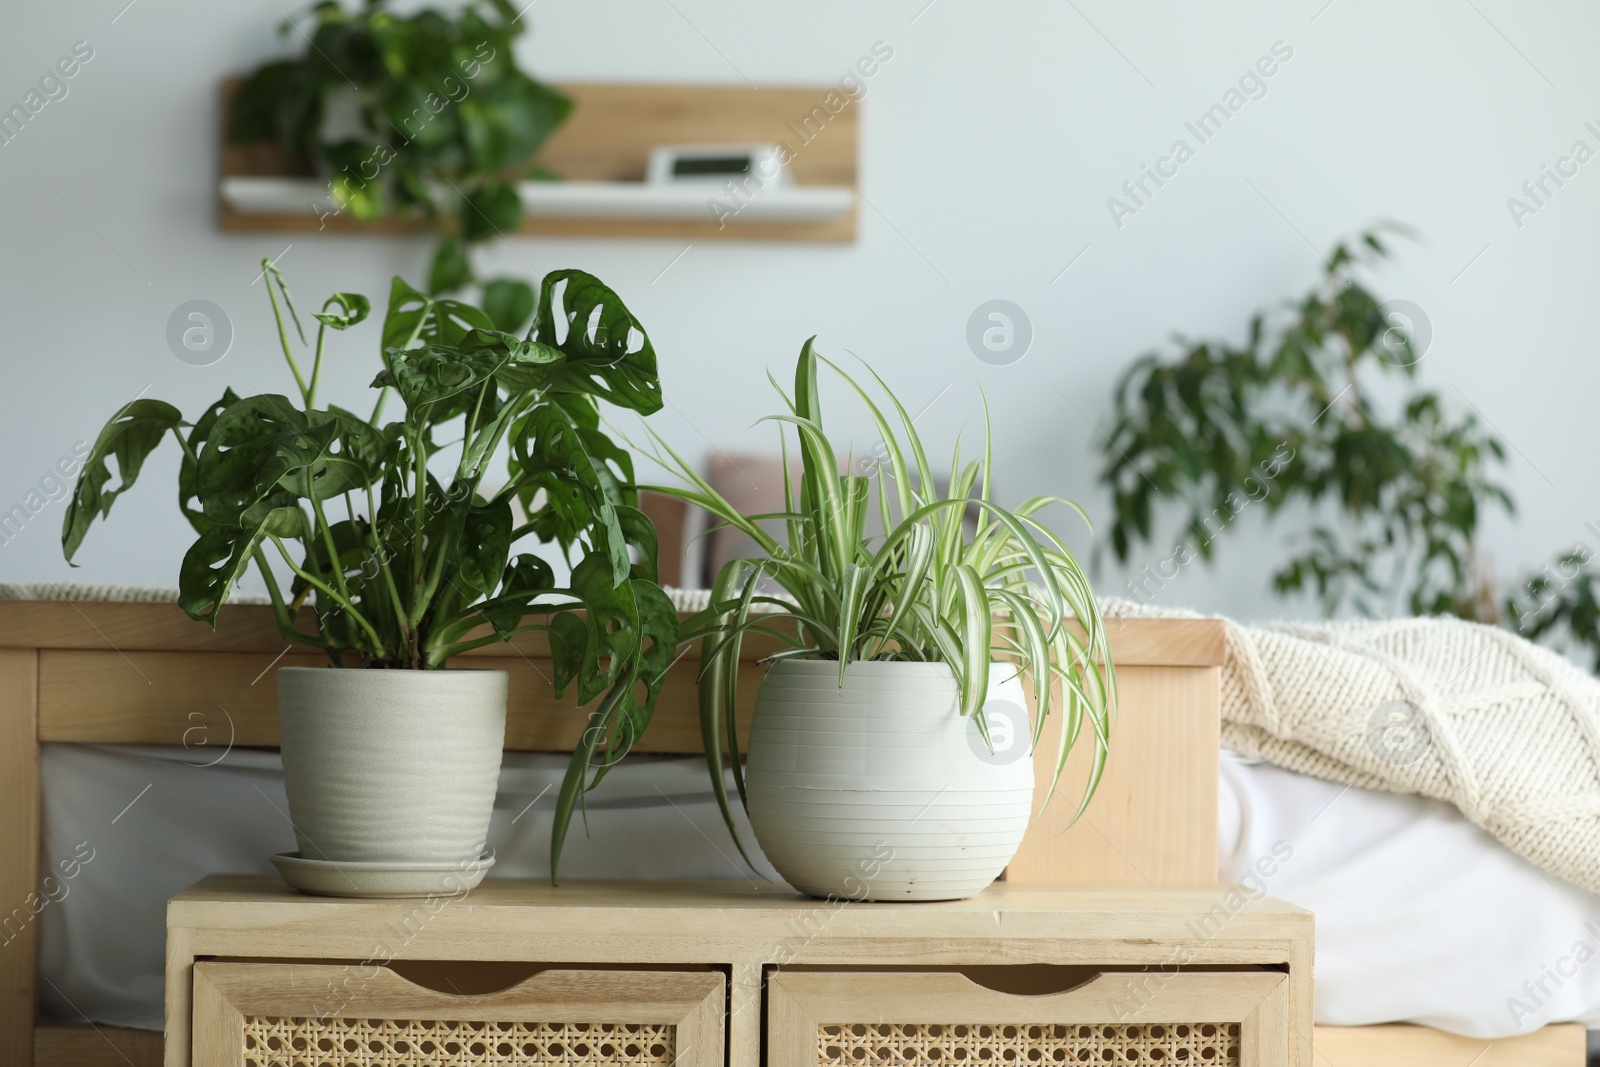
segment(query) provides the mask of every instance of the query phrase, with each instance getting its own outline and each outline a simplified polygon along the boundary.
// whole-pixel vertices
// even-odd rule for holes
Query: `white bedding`
[[[41,1005],[50,1019],[162,1029],[164,901],[211,872],[274,873],[267,856],[296,848],[288,817],[278,754],[237,749],[212,768],[196,767],[215,758],[202,749],[43,745],[44,865],[58,877],[38,918],[41,940]],[[615,770],[587,805],[588,837],[581,817],[575,818],[562,857],[562,878],[702,879],[778,877],[756,850],[749,826],[737,812],[741,833],[760,866],[754,875],[740,862],[712,797],[703,761],[633,758]],[[547,877],[551,814],[567,758],[553,755],[507,754],[488,840],[496,855],[495,876]],[[73,864],[74,878],[61,879],[62,861]]]
[[[1224,752],[1220,796],[1222,877],[1243,883],[1262,857],[1272,856],[1267,878],[1256,872],[1268,893],[1316,912],[1316,1021],[1341,1026],[1411,1021],[1481,1038],[1512,1036],[1552,1022],[1573,1021],[1600,1026],[1600,896],[1554,879],[1501,845],[1442,801],[1333,784]]]
[[[1408,1020],[1485,1038],[1507,1036],[1560,1020],[1600,1026],[1600,897],[1547,877],[1440,802],[1335,785],[1224,754],[1221,823],[1223,875],[1317,912],[1316,1016],[1319,1022],[1352,1025]],[[41,1000],[52,1018],[159,1029],[161,1025],[163,901],[215,870],[272,872],[266,856],[293,848],[277,755],[239,750],[209,769],[205,750],[46,745],[43,754],[45,864],[56,876],[41,914]],[[739,878],[745,876],[711,798],[700,761],[635,759],[619,768],[589,806],[589,838],[576,824],[562,860],[565,877]],[[552,796],[566,762],[561,756],[508,755],[490,836],[498,860],[493,875],[545,877]],[[762,875],[775,876],[757,854]]]

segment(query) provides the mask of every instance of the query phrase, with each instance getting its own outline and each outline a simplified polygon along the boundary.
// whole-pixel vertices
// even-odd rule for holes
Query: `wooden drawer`
[[[974,1064],[1081,1064],[1214,1065],[1218,1067],[1279,1067],[1289,1061],[1289,978],[1278,972],[1103,973],[1069,990],[1045,995],[1021,995],[988,989],[961,973],[808,972],[772,974],[768,984],[768,1067],[929,1063]]]
[[[371,965],[199,962],[194,966],[193,1063],[198,1067],[447,1067],[566,1064],[654,1067],[723,1067],[725,978],[721,973],[562,969],[542,971],[505,990],[479,995],[456,995],[416,985],[388,969]]]

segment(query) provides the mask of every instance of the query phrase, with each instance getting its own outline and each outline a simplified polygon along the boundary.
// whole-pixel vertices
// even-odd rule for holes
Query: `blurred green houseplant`
[[[1334,247],[1319,285],[1280,314],[1252,316],[1243,342],[1182,340],[1174,355],[1146,354],[1125,371],[1114,390],[1114,425],[1104,444],[1101,479],[1113,493],[1111,548],[1120,562],[1130,561],[1135,545],[1152,541],[1158,506],[1171,500],[1187,510],[1186,527],[1170,560],[1211,559],[1220,536],[1245,507],[1258,502],[1270,517],[1296,504],[1310,524],[1272,578],[1278,593],[1311,592],[1329,615],[1347,606],[1367,615],[1399,610],[1511,624],[1529,637],[1557,637],[1592,650],[1600,667],[1600,583],[1587,565],[1594,552],[1581,545],[1523,583],[1521,594],[1503,595],[1478,544],[1486,512],[1515,513],[1514,500],[1498,475],[1507,455],[1503,441],[1470,413],[1453,417],[1442,394],[1414,386],[1420,359],[1414,309],[1383,302],[1351,274],[1388,256],[1382,229]],[[1153,596],[1149,574],[1128,583],[1137,599]],[[1396,391],[1383,380],[1398,377],[1404,384],[1396,401],[1379,399]]]
[[[281,29],[306,45],[300,57],[268,63],[249,75],[232,99],[230,130],[235,143],[273,142],[289,155],[309,160],[328,178],[335,201],[361,221],[402,214],[437,219],[448,232],[435,251],[427,288],[434,295],[457,292],[477,282],[468,254],[469,246],[518,229],[522,211],[515,184],[519,178],[549,176],[532,163],[540,148],[571,112],[571,99],[516,67],[512,44],[528,25],[509,0],[471,0],[453,14],[426,7],[402,16],[385,0],[367,0],[354,8],[324,0],[302,17],[287,19]],[[503,277],[484,282],[481,303],[497,329],[519,331],[534,313],[534,293],[528,282]]]

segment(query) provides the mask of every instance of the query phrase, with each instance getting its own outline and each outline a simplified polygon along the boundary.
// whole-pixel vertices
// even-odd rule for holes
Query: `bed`
[[[0,901],[9,902],[0,954],[0,1044],[6,1064],[87,1067],[161,1062],[160,1034],[86,1020],[40,1022],[40,1002],[71,1020],[75,1000],[59,981],[41,980],[37,963],[41,933],[73,899],[80,900],[114,864],[115,851],[79,850],[72,819],[100,818],[107,841],[164,802],[200,809],[203,793],[162,800],[138,789],[138,766],[110,769],[118,760],[166,759],[200,775],[218,756],[270,804],[277,725],[270,671],[277,664],[316,664],[317,657],[286,648],[266,608],[234,607],[217,634],[191,622],[172,604],[9,602],[0,605],[0,776],[6,817],[0,824]],[[1086,819],[1069,828],[1067,804],[1044,811],[1007,873],[1010,880],[1065,884],[1190,885],[1217,881],[1219,846],[1218,668],[1223,656],[1222,627],[1208,620],[1123,620],[1110,623],[1111,648],[1122,685],[1115,760]],[[1330,1067],[1448,1064],[1578,1067],[1584,1058],[1582,1026],[1544,1026],[1508,1040],[1461,1037],[1423,1026],[1316,1027],[1317,1061]],[[513,810],[578,738],[583,718],[552,699],[541,663],[549,654],[533,636],[472,653],[473,666],[504,668],[511,676],[507,774],[524,780],[504,798],[498,818],[506,827],[523,816]],[[635,787],[698,804],[692,759],[700,750],[691,652],[669,678],[655,724],[642,745]],[[69,817],[54,788],[49,802],[56,825],[42,833],[41,774],[91,775],[128,805]],[[1223,850],[1245,860],[1278,830],[1261,815],[1231,820]],[[1261,770],[1239,765],[1223,801],[1269,810]],[[233,855],[241,865],[261,864],[263,849],[254,841],[236,841]],[[707,838],[683,864],[714,863],[715,840]],[[149,936],[136,915],[129,915],[126,936]],[[175,861],[151,866],[187,878]],[[619,820],[644,818],[624,803]],[[603,808],[593,838],[604,844]],[[756,648],[743,669],[757,674]],[[536,822],[518,831],[538,839]],[[156,746],[137,751],[104,746]],[[1292,877],[1269,888],[1294,887]]]

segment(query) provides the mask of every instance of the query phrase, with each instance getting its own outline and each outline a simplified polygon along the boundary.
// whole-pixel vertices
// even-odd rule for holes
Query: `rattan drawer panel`
[[[779,972],[768,980],[768,1067],[867,1067],[880,1064],[942,1064],[987,1067],[1084,1064],[1153,1065],[1164,1067],[1277,1067],[1289,1061],[1287,976],[1272,972],[1155,972],[1103,974],[1068,991],[1043,995],[1017,995],[988,989],[959,973]]]
[[[450,1067],[564,1065],[604,1067],[722,1067],[724,977],[714,972],[548,970],[501,991],[482,995],[453,995],[415,985],[386,968],[362,965],[204,962],[195,965],[194,1062],[205,1067]]]

